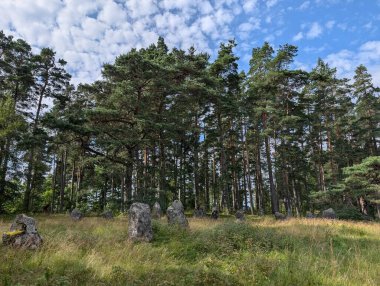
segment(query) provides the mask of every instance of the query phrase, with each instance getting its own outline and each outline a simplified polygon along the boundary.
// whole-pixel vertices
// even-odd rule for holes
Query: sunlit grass
[[[380,225],[376,223],[365,223],[312,219],[293,219],[279,222],[267,216],[263,218],[248,216],[245,223],[235,223],[234,217],[221,219],[216,221],[208,219],[189,219],[190,229],[186,230],[168,227],[164,218],[153,223],[154,237],[152,243],[133,243],[127,240],[127,229],[128,221],[126,217],[118,217],[113,220],[92,217],[76,222],[64,215],[37,216],[38,228],[44,239],[44,246],[39,251],[22,251],[3,246],[0,247],[0,285],[249,285],[380,285]],[[11,221],[7,218],[0,218],[0,232],[8,231]]]

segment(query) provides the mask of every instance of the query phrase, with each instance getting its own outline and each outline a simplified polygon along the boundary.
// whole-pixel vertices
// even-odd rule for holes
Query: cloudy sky
[[[236,52],[240,58],[240,69],[246,69],[253,48],[261,45],[266,40],[276,47],[282,44],[289,43],[299,46],[299,54],[296,59],[295,66],[309,70],[320,56],[339,69],[341,76],[351,76],[356,66],[362,63],[368,67],[376,83],[380,86],[380,0],[186,0],[0,0],[0,30],[28,41],[37,52],[40,47],[52,47],[60,58],[64,58],[68,63],[68,69],[73,75],[73,83],[90,82],[99,78],[102,63],[112,62],[117,55],[127,52],[133,47],[142,48],[156,41],[159,35],[164,37],[169,47],[175,47],[186,49],[193,45],[200,51],[206,51],[214,58],[220,42],[233,38],[239,43]]]

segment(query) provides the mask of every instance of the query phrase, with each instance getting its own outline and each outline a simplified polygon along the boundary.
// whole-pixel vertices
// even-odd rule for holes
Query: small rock
[[[237,222],[241,222],[245,220],[245,214],[243,210],[238,210],[235,215],[236,219]]]
[[[114,218],[112,211],[109,210],[104,212],[100,215],[105,219],[108,219],[109,220]]]
[[[83,217],[83,215],[81,211],[77,209],[74,209],[70,214],[70,215],[72,219],[77,221],[82,219]]]
[[[195,209],[194,208],[193,217],[197,218],[201,218],[205,217],[206,214],[204,209],[205,208],[199,207]]]
[[[335,219],[337,218],[336,215],[335,211],[331,208],[328,209],[323,211],[322,214],[322,218],[331,219]]]
[[[217,220],[219,217],[219,211],[217,206],[213,206],[211,216],[211,218]]]
[[[315,218],[314,214],[312,212],[308,211],[307,210],[305,217],[306,218],[310,218],[308,219]]]
[[[167,211],[167,215],[168,223],[171,225],[177,225],[181,227],[186,228],[189,226],[187,219],[184,213],[184,208],[180,200],[175,200],[172,204],[172,205],[168,207]]]
[[[10,245],[17,248],[36,249],[41,246],[43,240],[37,231],[35,219],[22,214],[16,216],[16,218],[12,224],[10,228],[10,232],[7,232],[2,235],[3,245]]]
[[[275,212],[275,214],[274,215],[276,220],[285,220],[287,217],[283,214],[279,212]]]
[[[137,241],[143,241],[150,242],[153,238],[153,233],[151,221],[151,215],[150,208],[148,204],[140,203],[133,203],[129,210],[129,214],[128,235],[130,240]]]
[[[162,212],[160,204],[157,202],[155,202],[154,206],[153,204],[152,213],[152,218],[155,219],[160,219],[162,215]]]

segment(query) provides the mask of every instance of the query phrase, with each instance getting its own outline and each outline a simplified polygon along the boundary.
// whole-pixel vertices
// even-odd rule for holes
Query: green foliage
[[[0,212],[43,211],[63,212],[78,207],[89,212],[102,212],[107,208],[116,213],[125,213],[132,202],[139,201],[152,205],[157,199],[164,210],[175,199],[180,199],[188,211],[201,206],[209,210],[215,205],[228,214],[243,208],[259,214],[272,213],[280,209],[297,217],[311,208],[318,209],[331,206],[353,205],[372,216],[376,214],[379,200],[377,179],[371,175],[377,174],[376,166],[364,165],[350,171],[346,168],[357,164],[367,157],[378,156],[379,92],[366,68],[361,65],[356,69],[352,84],[338,77],[338,71],[319,59],[311,72],[294,69],[292,65],[297,55],[297,47],[285,44],[275,49],[268,43],[253,49],[247,73],[240,71],[235,50],[237,43],[233,40],[220,44],[216,59],[211,61],[209,55],[197,52],[193,46],[187,51],[167,47],[163,38],[145,48],[135,49],[116,57],[114,61],[103,65],[102,78],[92,83],[72,87],[64,59],[57,59],[55,51],[44,47],[37,53],[33,52],[28,42],[0,33]],[[44,105],[48,99],[54,106]],[[20,195],[24,205],[20,208]]]
[[[25,126],[25,122],[23,121],[22,117],[15,112],[15,103],[13,99],[9,96],[8,96],[4,98],[0,98],[0,140],[4,139],[10,136],[14,136],[18,130]]]
[[[350,220],[368,220],[371,218],[368,216],[363,215],[357,207],[344,206],[340,206],[342,207],[336,209],[336,214],[339,219]]]
[[[357,197],[361,196],[365,196],[369,201],[375,201],[380,200],[380,156],[374,156],[364,159],[361,164],[357,164],[351,167],[344,168],[343,172],[346,177],[344,181],[347,191],[351,194]]]

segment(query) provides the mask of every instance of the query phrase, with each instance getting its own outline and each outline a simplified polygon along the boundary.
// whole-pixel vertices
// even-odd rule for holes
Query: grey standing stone
[[[212,209],[211,218],[217,220],[219,217],[219,211],[217,206],[213,206]]]
[[[74,209],[70,214],[70,216],[72,219],[77,221],[82,219],[83,217],[83,215],[81,211],[77,209]]]
[[[189,226],[187,219],[184,213],[184,208],[180,200],[175,200],[172,204],[172,205],[168,207],[167,211],[167,215],[168,223],[171,225],[177,225],[181,227],[186,228]]]
[[[245,214],[243,210],[238,210],[235,215],[236,219],[237,222],[241,222],[245,220]]]
[[[17,248],[36,249],[41,246],[43,240],[37,231],[35,219],[27,216],[23,214],[21,214],[16,216],[16,217],[10,228],[10,232],[4,233],[2,237],[3,244],[12,246]]]
[[[153,233],[151,221],[151,215],[150,208],[148,204],[140,203],[133,203],[129,210],[129,214],[128,235],[130,240],[137,241],[143,241],[150,242],[153,238]]]
[[[288,218],[283,214],[279,212],[275,212],[275,214],[274,215],[276,220],[284,220]]]
[[[181,201],[180,200],[177,200],[173,201],[171,206],[175,209],[180,211],[183,212],[184,212],[184,207]]]
[[[331,219],[336,219],[336,215],[335,211],[331,208],[328,209],[323,211],[322,214],[322,218]]]
[[[162,215],[162,212],[160,204],[157,202],[155,202],[154,206],[153,204],[152,213],[152,218],[155,219],[160,219]]]
[[[205,208],[199,207],[195,209],[194,208],[193,217],[197,218],[201,218],[205,217],[206,214],[204,209]]]
[[[310,218],[308,219],[315,218],[314,214],[312,212],[308,211],[307,210],[305,217],[306,218]]]
[[[112,211],[108,211],[110,210],[104,212],[100,215],[105,219],[106,219],[110,220],[114,218]]]

